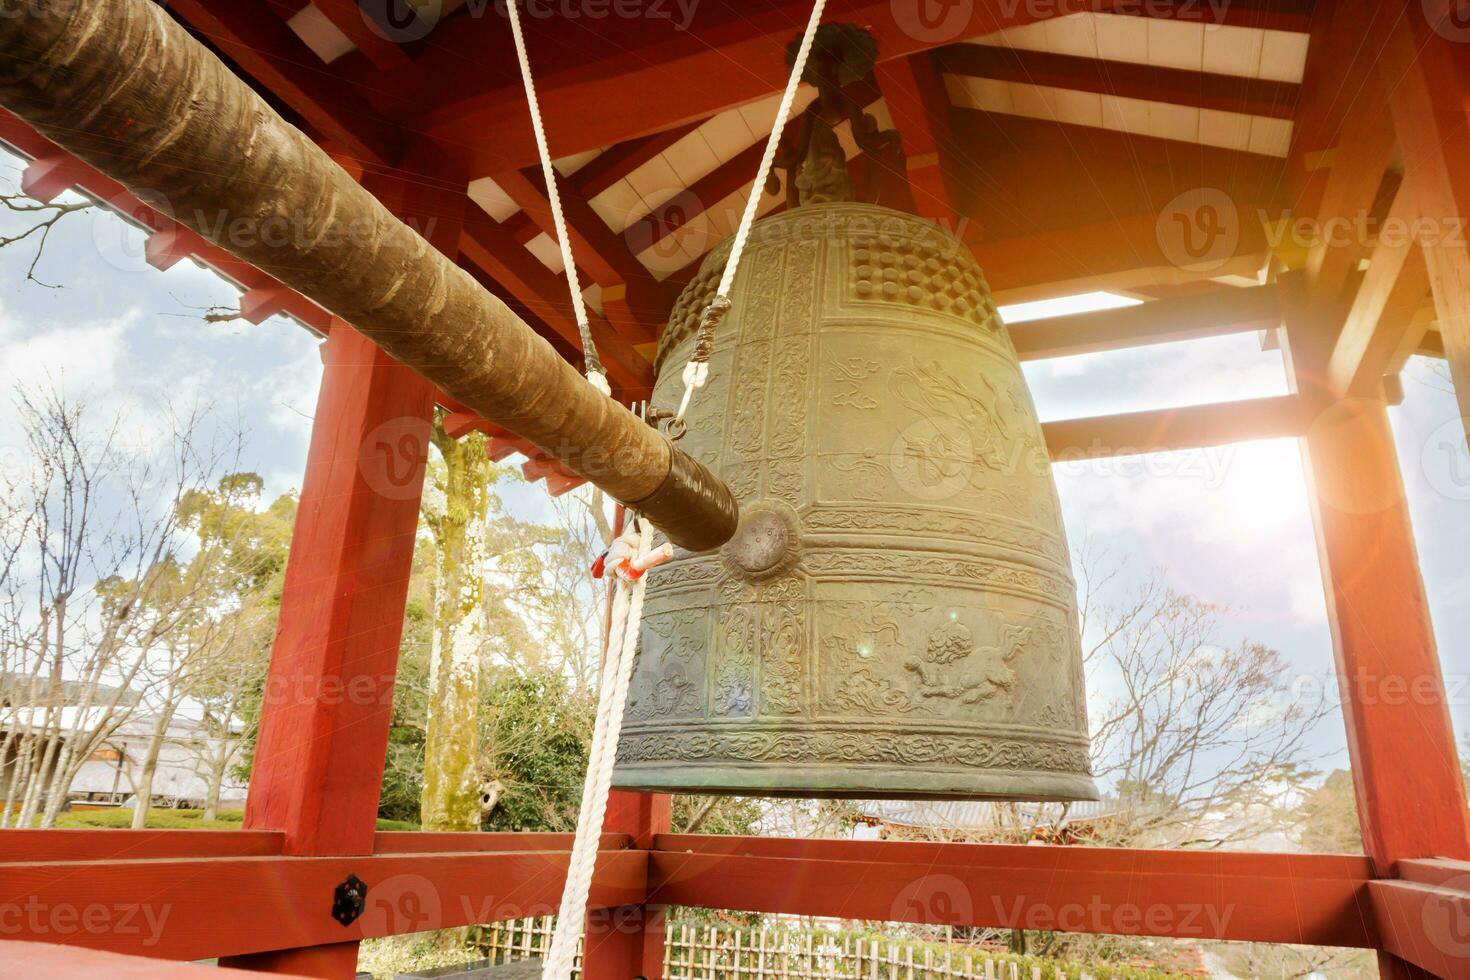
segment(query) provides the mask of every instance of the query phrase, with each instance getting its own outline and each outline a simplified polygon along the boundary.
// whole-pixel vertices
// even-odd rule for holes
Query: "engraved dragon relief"
[[[911,426],[905,433],[906,451],[928,483],[934,483],[960,475],[975,465],[1001,471],[1009,461],[1008,454],[1012,442],[1009,415],[1001,401],[1002,393],[982,372],[965,382],[944,370],[939,361],[922,362],[913,357],[909,366],[895,369],[889,376],[889,390],[895,399],[930,424]]]

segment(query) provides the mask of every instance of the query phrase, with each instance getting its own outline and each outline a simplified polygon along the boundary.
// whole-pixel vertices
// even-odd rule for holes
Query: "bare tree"
[[[150,679],[146,666],[195,613],[198,593],[173,581],[176,555],[189,545],[176,508],[184,495],[206,484],[219,465],[220,453],[196,439],[204,411],[169,417],[173,439],[164,458],[121,446],[119,421],[106,423],[53,388],[40,393],[18,392],[17,405],[28,456],[27,472],[7,478],[0,510],[4,581],[0,585],[0,633],[6,638],[0,661],[6,690],[0,717],[5,804],[0,825],[52,825],[79,770],[135,712]]]

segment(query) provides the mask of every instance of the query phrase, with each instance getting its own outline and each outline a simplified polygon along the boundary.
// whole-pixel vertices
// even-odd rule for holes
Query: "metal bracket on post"
[[[345,927],[357,920],[364,910],[368,886],[354,874],[349,874],[345,880],[335,887],[331,912],[332,917]]]

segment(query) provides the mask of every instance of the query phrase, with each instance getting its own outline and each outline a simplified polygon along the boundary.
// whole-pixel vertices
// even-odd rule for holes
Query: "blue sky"
[[[141,261],[141,236],[110,215],[95,212],[69,218],[55,230],[36,274],[59,290],[25,281],[32,250],[25,244],[0,249],[0,455],[0,465],[15,465],[20,449],[9,392],[17,380],[36,382],[49,376],[108,416],[120,416],[139,441],[157,440],[159,405],[209,401],[225,420],[239,415],[250,432],[242,465],[265,476],[269,496],[299,487],[321,369],[314,337],[291,321],[204,323],[202,308],[235,303],[234,287],[185,261],[163,274]],[[1330,638],[1296,441],[1276,440],[1214,450],[1063,465],[1055,469],[1073,548],[1085,541],[1125,568],[1119,590],[1157,570],[1175,588],[1230,608],[1221,640],[1256,639],[1280,649],[1304,677],[1324,677],[1331,669]],[[1416,358],[1405,375],[1406,401],[1392,413],[1445,672],[1452,689],[1452,713],[1462,736],[1470,733],[1470,652],[1470,484],[1453,479],[1470,471],[1455,405],[1441,366]],[[1282,358],[1248,335],[1030,363],[1025,368],[1043,418],[1052,419],[1284,393]],[[1324,768],[1347,764],[1340,720],[1332,719],[1317,734]],[[547,513],[540,490],[530,487],[504,495],[526,517]],[[12,193],[18,182],[17,162],[0,153],[0,188]],[[0,213],[0,234],[14,232],[16,220]]]

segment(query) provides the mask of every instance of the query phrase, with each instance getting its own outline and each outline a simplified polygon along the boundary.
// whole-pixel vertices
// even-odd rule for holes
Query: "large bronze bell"
[[[1093,800],[1075,594],[1047,449],[1017,358],[979,267],[955,237],[920,218],[860,203],[825,203],[794,209],[756,224],[732,291],[733,306],[718,332],[709,385],[696,395],[682,447],[718,472],[742,502],[741,524],[733,540],[717,554],[687,554],[653,572],[614,782],[622,788],[753,795]],[[696,327],[728,257],[728,242],[711,253],[676,305],[659,351],[656,404],[676,404]]]

